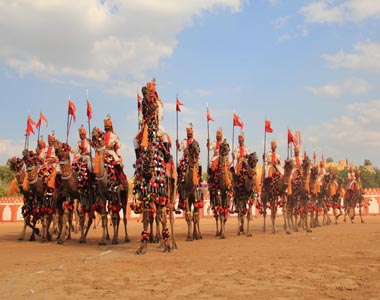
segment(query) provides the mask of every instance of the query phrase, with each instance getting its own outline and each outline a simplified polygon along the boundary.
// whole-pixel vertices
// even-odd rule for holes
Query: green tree
[[[372,166],[372,162],[370,160],[366,159],[364,161],[364,166]]]
[[[9,188],[10,184],[14,177],[13,173],[11,172],[8,166],[0,166],[0,196],[6,196]]]
[[[326,160],[326,163],[331,163],[335,161],[330,157],[329,156]]]

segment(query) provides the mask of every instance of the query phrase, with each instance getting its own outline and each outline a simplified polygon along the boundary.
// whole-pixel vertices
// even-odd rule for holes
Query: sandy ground
[[[286,235],[282,229],[282,219],[278,219],[278,233],[262,232],[262,218],[252,220],[253,237],[236,236],[237,226],[236,219],[230,218],[227,224],[227,239],[222,240],[215,238],[215,224],[213,219],[201,219],[203,239],[191,242],[185,242],[186,226],[184,219],[176,220],[176,236],[179,249],[169,253],[163,253],[156,244],[148,244],[148,252],[144,255],[136,255],[142,226],[138,221],[129,221],[128,228],[131,242],[117,245],[98,246],[102,228],[91,228],[87,244],[78,244],[79,234],[74,234],[70,240],[59,246],[56,242],[45,243],[24,241],[17,241],[23,223],[0,223],[0,299],[267,299],[275,300],[292,299],[340,299],[371,300],[380,299],[380,217],[365,217],[366,223],[341,223],[314,229],[312,233],[300,232]]]

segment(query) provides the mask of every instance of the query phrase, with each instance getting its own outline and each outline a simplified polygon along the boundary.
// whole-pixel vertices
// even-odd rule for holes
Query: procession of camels
[[[315,164],[306,156],[287,159],[284,163],[282,172],[276,159],[265,160],[263,170],[259,169],[257,152],[240,154],[235,165],[231,158],[230,146],[226,139],[220,141],[214,149],[214,155],[207,167],[207,182],[203,182],[203,174],[199,159],[201,147],[193,137],[191,123],[187,129],[187,138],[182,144],[178,141],[173,145],[170,138],[159,123],[162,118],[162,102],[157,93],[155,79],[142,88],[141,106],[139,110],[139,129],[135,138],[136,160],[134,166],[135,170],[131,186],[123,171],[122,161],[117,155],[117,144],[110,144],[113,137],[112,123],[108,118],[105,130],[95,127],[90,131],[90,137],[82,140],[78,156],[74,158],[72,149],[68,144],[50,136],[44,155],[25,147],[21,157],[13,157],[8,160],[8,166],[15,176],[9,192],[20,192],[24,199],[22,214],[24,221],[19,240],[25,240],[27,229],[31,229],[29,241],[53,242],[62,243],[74,237],[79,227],[79,243],[85,243],[90,228],[101,222],[98,245],[119,244],[123,235],[125,244],[130,242],[127,229],[127,209],[141,215],[142,228],[140,242],[135,254],[141,255],[147,252],[149,243],[157,243],[164,252],[170,252],[178,248],[175,236],[175,214],[183,214],[187,224],[186,241],[202,240],[201,212],[204,208],[206,195],[210,201],[209,209],[215,218],[215,237],[226,239],[226,225],[230,216],[237,216],[236,234],[252,237],[253,207],[263,216],[262,231],[267,232],[267,215],[271,216],[271,233],[276,233],[276,218],[281,207],[285,234],[291,234],[302,230],[309,233],[320,226],[338,223],[338,218],[354,222],[357,207],[359,211],[360,222],[364,222],[362,216],[363,193],[358,169],[351,170],[355,179],[348,183],[336,178],[333,171],[325,172],[322,164]],[[173,158],[172,146],[184,153],[177,166]],[[119,231],[122,219],[123,231]]]

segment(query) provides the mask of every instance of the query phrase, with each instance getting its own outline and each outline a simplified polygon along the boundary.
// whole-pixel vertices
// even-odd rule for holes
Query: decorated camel
[[[39,218],[37,198],[34,195],[30,190],[28,183],[27,173],[24,169],[24,163],[23,159],[15,156],[7,160],[7,164],[10,170],[11,170],[15,177],[12,182],[9,189],[8,194],[12,195],[15,193],[21,193],[23,196],[23,205],[21,211],[22,215],[24,219],[23,227],[20,235],[18,239],[20,240],[24,240],[26,232],[26,230],[28,227],[32,229],[32,233],[28,241],[35,241],[35,234],[40,235],[40,230],[35,226]]]
[[[225,225],[227,221],[228,217],[230,213],[231,204],[231,200],[233,193],[233,181],[232,174],[230,170],[230,163],[229,159],[230,147],[226,139],[225,138],[220,146],[218,158],[215,165],[211,167],[211,173],[208,180],[210,195],[211,207],[213,211],[214,216],[216,223],[216,236],[222,239],[226,238],[225,229]]]
[[[168,252],[177,246],[174,239],[173,226],[174,219],[173,214],[173,210],[176,192],[175,191],[176,171],[170,155],[170,139],[160,124],[162,116],[162,101],[158,96],[155,79],[145,85],[142,89],[143,97],[139,112],[140,118],[139,131],[135,138],[135,143],[136,161],[134,165],[135,169],[133,191],[133,202],[130,207],[135,213],[142,214],[142,219],[143,229],[141,235],[141,242],[136,254],[145,254],[147,250],[147,242],[159,242],[159,247],[164,248],[164,252]],[[170,243],[170,234],[168,226],[168,212],[171,224],[172,236],[172,243]]]
[[[50,231],[50,224],[56,222],[57,217],[56,204],[56,198],[57,188],[55,178],[56,171],[50,162],[46,162],[42,165],[39,164],[39,159],[34,151],[23,150],[23,159],[25,164],[30,192],[37,198],[38,204],[37,210],[42,224],[42,235],[41,240],[42,242],[51,241],[52,237]]]
[[[258,195],[261,191],[260,181],[257,174],[256,167],[258,161],[258,157],[256,152],[250,154],[243,159],[241,166],[234,175],[234,202],[235,212],[237,212],[238,228],[237,235],[244,234],[248,237],[252,236],[250,229],[250,222],[252,219],[252,207]],[[245,221],[245,217],[247,219],[246,230],[244,225]]]
[[[288,188],[290,185],[290,180],[293,168],[293,162],[290,160],[286,160],[284,167],[284,175],[280,176],[277,172],[273,172],[272,177],[265,178],[263,182],[263,187],[260,199],[260,201],[257,205],[258,209],[263,216],[263,232],[266,232],[266,221],[267,209],[270,209],[271,215],[272,233],[276,233],[276,219],[278,206],[283,207],[284,226],[287,233],[289,233],[290,223],[292,211],[291,202],[288,196]]]
[[[354,219],[356,214],[356,207],[358,210],[361,223],[365,223],[362,216],[363,200],[364,200],[363,193],[360,176],[361,176],[360,171],[361,170],[357,169],[355,171],[355,181],[352,182],[351,188],[347,188],[344,197],[343,201],[344,203],[344,222],[346,222],[347,215],[350,219],[351,223],[354,223]]]

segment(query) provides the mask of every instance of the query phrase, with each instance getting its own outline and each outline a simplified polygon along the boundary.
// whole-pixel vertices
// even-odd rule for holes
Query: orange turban
[[[298,147],[295,147],[294,150],[295,153],[299,153],[300,151]]]
[[[46,146],[46,144],[41,138],[38,142],[38,146],[41,148],[45,148]]]
[[[238,137],[238,141],[244,141],[245,140],[244,135],[240,134]]]
[[[271,141],[271,147],[277,147],[277,145],[276,141],[272,140],[274,141]]]
[[[48,135],[48,142],[54,142],[56,140],[54,136],[52,135]]]
[[[188,134],[193,134],[193,129],[191,128],[186,128],[187,135]]]
[[[86,136],[86,132],[87,133],[85,128],[83,126],[78,129],[79,134],[85,134]]]

